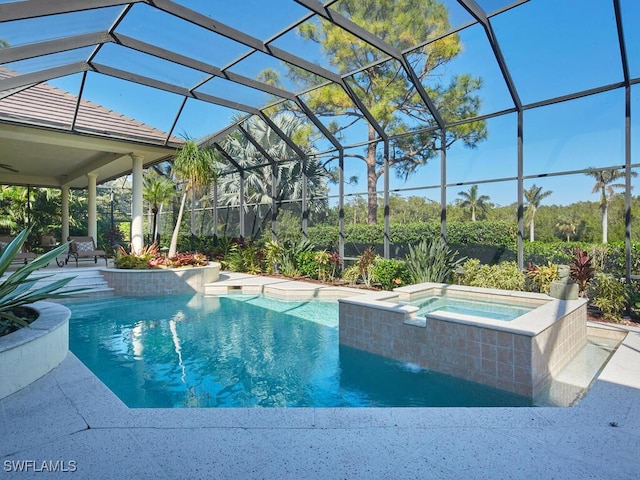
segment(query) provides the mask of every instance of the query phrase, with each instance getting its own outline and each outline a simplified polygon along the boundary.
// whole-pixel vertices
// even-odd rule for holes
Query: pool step
[[[32,274],[32,278],[39,279],[34,288],[41,288],[55,281],[65,278],[71,277],[73,279],[59,291],[64,292],[78,288],[84,288],[85,290],[75,295],[81,296],[108,296],[113,295],[113,289],[108,285],[99,269],[62,269],[58,270],[42,270]],[[2,279],[6,279],[6,274]]]

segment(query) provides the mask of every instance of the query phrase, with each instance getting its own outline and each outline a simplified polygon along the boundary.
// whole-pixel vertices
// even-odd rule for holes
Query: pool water
[[[451,297],[446,295],[425,297],[409,304],[419,307],[417,316],[422,316],[437,311],[461,314],[487,318],[495,320],[510,321],[520,316],[533,310],[533,307],[528,307],[502,303],[477,300],[470,300],[457,297]]]
[[[203,407],[349,407],[434,406],[531,406],[531,399],[416,367],[341,345],[338,341],[338,303],[322,301],[288,302],[257,296],[234,295],[223,297],[211,297],[198,294],[148,298],[110,298],[70,303],[70,350],[129,407],[174,408]]]

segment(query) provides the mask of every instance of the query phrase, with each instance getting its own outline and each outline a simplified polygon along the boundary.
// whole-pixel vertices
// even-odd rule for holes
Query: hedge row
[[[479,221],[475,222],[447,223],[447,241],[452,244],[488,244],[503,247],[516,247],[516,225],[508,222]],[[394,244],[417,244],[421,239],[439,237],[441,229],[439,222],[417,222],[405,224],[391,224],[390,229],[390,242]],[[383,243],[384,235],[383,225],[379,224],[369,225],[357,224],[345,226],[345,239],[346,243],[375,245]],[[339,231],[337,226],[318,225],[308,228],[308,234],[309,240],[320,248],[331,250],[337,248]]]
[[[515,226],[508,222],[477,221],[479,222],[451,223],[447,224],[447,240],[453,251],[457,249],[459,257],[476,258],[485,264],[496,264],[500,262],[517,260]],[[571,261],[577,246],[594,254],[594,262],[599,269],[620,276],[625,275],[625,242],[617,242],[604,245],[579,242],[524,242],[524,265],[544,265],[550,262],[557,264],[565,264]],[[424,238],[434,238],[440,235],[440,224],[436,222],[415,222],[415,223],[391,225],[391,258],[404,259],[408,252],[408,245],[417,243]],[[357,257],[368,247],[373,247],[378,255],[383,255],[383,225],[350,225],[345,228],[345,257]],[[338,230],[336,226],[317,225],[308,229],[309,242],[319,250],[337,251]],[[219,243],[211,237],[194,237],[187,233],[181,235],[179,241],[179,251],[198,251],[213,257],[219,248]],[[631,274],[640,274],[640,243],[632,243],[631,262]],[[168,245],[170,238],[162,238],[164,244]]]

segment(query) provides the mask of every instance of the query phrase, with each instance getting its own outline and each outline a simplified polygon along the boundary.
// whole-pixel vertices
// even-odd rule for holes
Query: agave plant
[[[437,283],[446,282],[456,269],[467,257],[461,258],[456,260],[457,251],[452,251],[445,242],[437,238],[432,240],[424,239],[417,246],[409,245],[409,254],[406,258],[406,263],[412,283],[436,282]]]
[[[59,292],[75,277],[66,277],[36,288],[36,283],[47,276],[35,278],[30,277],[32,273],[45,266],[65,251],[69,243],[66,243],[38,257],[31,262],[23,265],[14,272],[5,280],[0,282],[0,336],[5,335],[22,327],[28,326],[28,322],[14,313],[18,308],[45,299],[68,297],[70,294],[85,290],[81,288]],[[16,256],[20,251],[30,232],[29,228],[22,231],[2,252],[0,256],[0,277],[4,275]]]

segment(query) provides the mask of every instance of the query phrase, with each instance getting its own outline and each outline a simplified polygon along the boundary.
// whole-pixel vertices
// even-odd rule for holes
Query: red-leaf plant
[[[586,290],[588,285],[595,273],[595,268],[592,263],[593,261],[593,256],[586,251],[576,247],[576,250],[570,266],[570,275],[572,279],[578,283],[580,296],[584,296]]]

